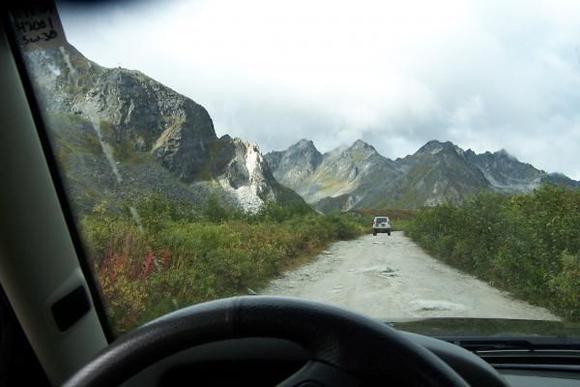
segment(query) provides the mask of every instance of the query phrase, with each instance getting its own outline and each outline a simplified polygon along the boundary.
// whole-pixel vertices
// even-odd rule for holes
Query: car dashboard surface
[[[246,338],[201,345],[173,355],[153,365],[136,375],[124,384],[125,387],[149,386],[168,387],[175,387],[195,385],[229,386],[250,385],[256,387],[276,385],[301,368],[309,358],[309,352],[296,344],[286,340],[266,338]],[[504,365],[498,370],[509,386],[520,387],[574,387],[580,387],[580,367],[571,366],[548,370],[531,366],[527,368],[521,365],[511,368]],[[477,385],[477,375],[469,375],[470,371],[456,360],[466,352],[463,348],[453,345],[457,348],[456,357],[446,358],[446,362],[473,386]],[[363,381],[363,386],[375,386],[379,381]]]

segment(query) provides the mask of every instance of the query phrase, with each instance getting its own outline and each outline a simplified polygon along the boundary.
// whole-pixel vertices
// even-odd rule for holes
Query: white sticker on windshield
[[[35,5],[26,7],[16,10],[12,13],[12,20],[17,42],[24,50],[30,50],[61,46],[65,44],[65,38],[62,26],[57,12],[53,5],[49,2],[40,2]]]

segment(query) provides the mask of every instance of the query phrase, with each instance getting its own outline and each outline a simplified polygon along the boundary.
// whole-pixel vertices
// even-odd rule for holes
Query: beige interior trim
[[[66,332],[59,332],[49,310],[52,303],[78,285],[83,285],[88,290],[62,211],[15,62],[3,27],[0,22],[0,128],[0,282],[30,342],[53,385],[59,385],[107,344],[104,333],[94,308]]]

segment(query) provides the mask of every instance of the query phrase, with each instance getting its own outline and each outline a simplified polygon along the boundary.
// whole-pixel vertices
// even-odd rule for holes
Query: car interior
[[[562,339],[555,345],[542,337],[526,336],[511,339],[418,334],[400,324],[376,320],[342,308],[297,298],[270,296],[242,296],[218,299],[181,308],[118,337],[114,335],[97,283],[91,270],[49,139],[19,43],[15,20],[42,12],[57,13],[55,4],[47,2],[18,3],[3,7],[0,34],[0,78],[2,100],[0,109],[0,385],[5,386],[168,386],[210,385],[215,386],[365,386],[370,385],[413,386],[580,386],[580,348],[578,341]]]

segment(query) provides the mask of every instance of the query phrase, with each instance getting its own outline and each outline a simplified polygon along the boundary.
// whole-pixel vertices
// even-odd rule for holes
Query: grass
[[[546,185],[530,195],[504,195],[488,192],[477,195],[461,206],[444,205],[419,210],[413,220],[406,225],[407,234],[433,256],[453,266],[472,274],[533,304],[544,306],[563,318],[573,321],[580,320],[580,231],[580,191]]]
[[[81,221],[83,234],[116,333],[120,334],[156,317],[181,307],[217,298],[243,294],[259,289],[281,273],[306,262],[334,241],[355,238],[367,231],[357,214],[320,215],[303,206],[283,207],[268,205],[259,214],[251,215],[222,207],[216,199],[211,198],[203,209],[195,209],[185,204],[170,202],[158,197],[151,197],[137,204],[144,227],[141,232],[127,214],[111,214],[106,212],[105,206],[99,206]]]

